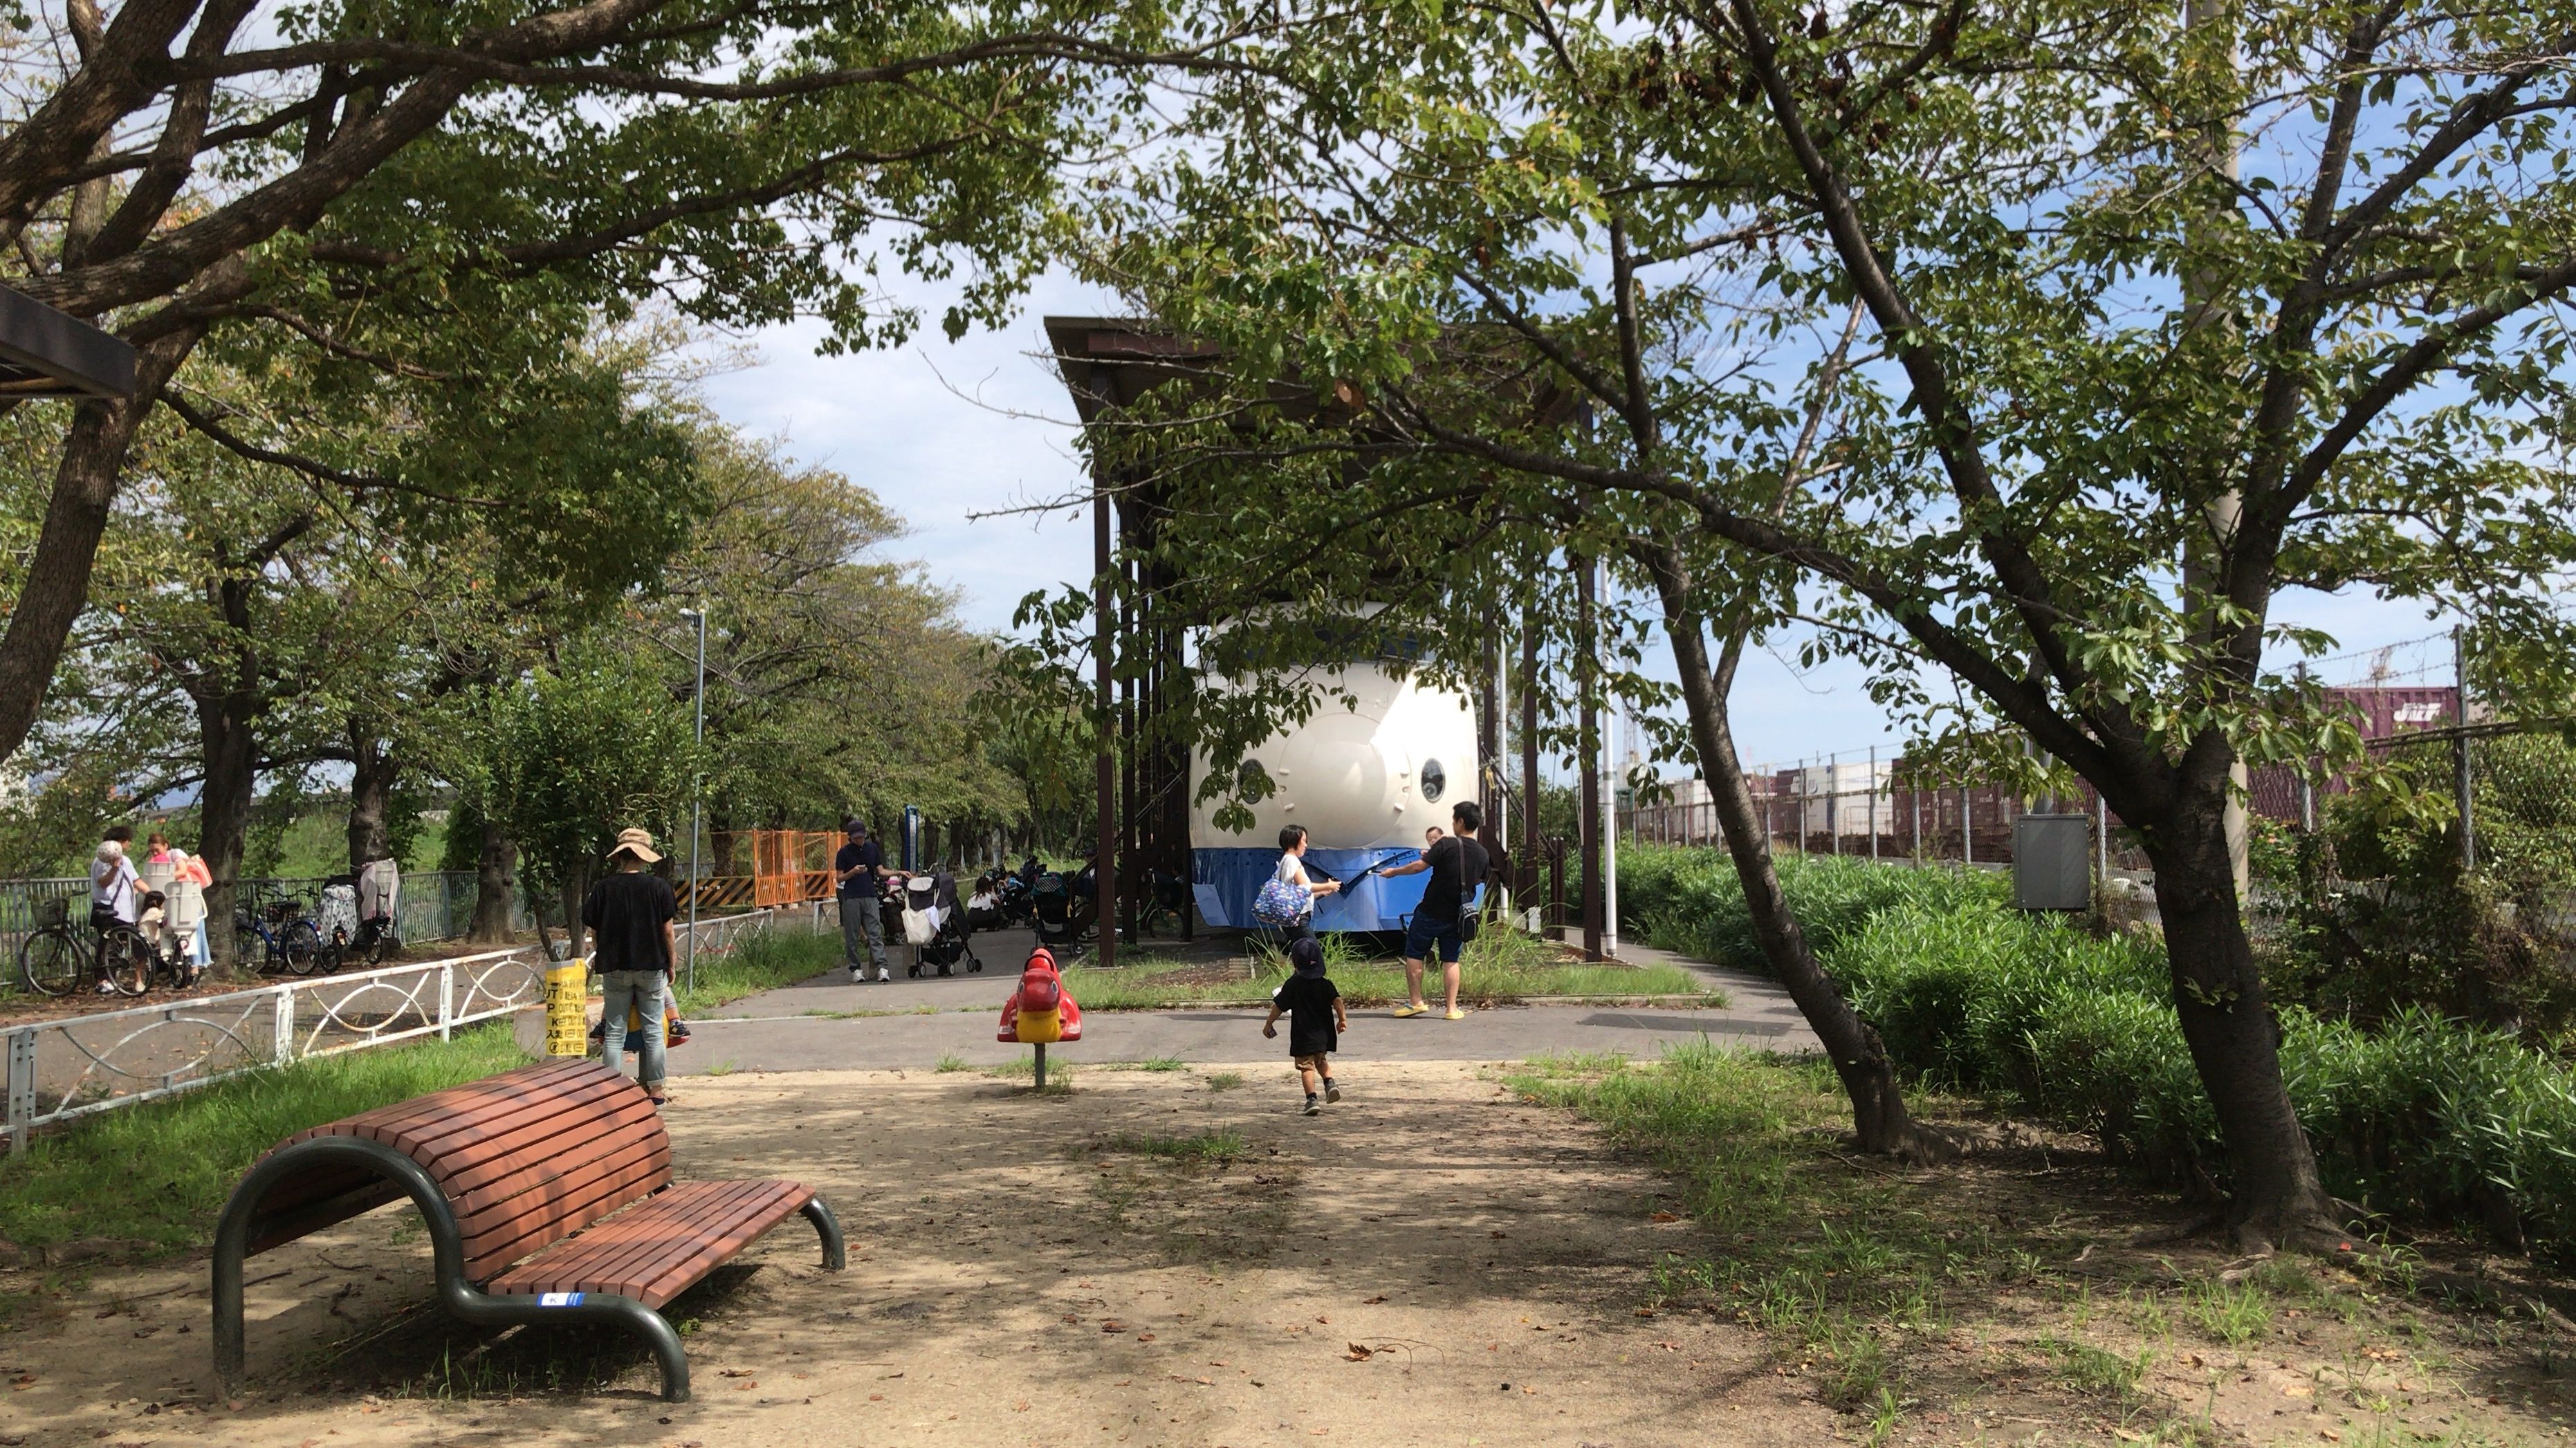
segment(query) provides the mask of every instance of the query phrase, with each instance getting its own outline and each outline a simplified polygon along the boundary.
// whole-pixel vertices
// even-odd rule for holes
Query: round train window
[[[1420,772],[1419,784],[1422,797],[1425,802],[1438,802],[1445,791],[1446,781],[1445,771],[1438,760],[1425,760]]]
[[[1238,795],[1258,797],[1269,793],[1272,783],[1265,769],[1257,759],[1247,758],[1240,763],[1237,773],[1236,790]]]

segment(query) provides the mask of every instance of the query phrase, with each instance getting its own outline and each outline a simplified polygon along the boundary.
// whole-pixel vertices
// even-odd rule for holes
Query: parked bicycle
[[[355,876],[335,876],[324,885],[315,919],[324,941],[324,969],[334,972],[355,961],[370,967],[380,966],[402,948],[394,919],[389,913],[361,921]]]
[[[132,925],[116,920],[93,932],[85,922],[76,926],[68,917],[68,900],[59,897],[37,902],[38,928],[22,943],[19,954],[20,974],[28,989],[44,996],[61,997],[103,987],[102,993],[139,995],[149,988],[156,973],[184,971],[184,962],[171,966],[159,949]]]
[[[253,939],[261,945],[259,968],[263,973],[313,974],[317,969],[337,968],[331,952],[313,921],[303,917],[303,901],[290,897],[270,902],[260,909],[237,908],[235,916],[235,949],[247,957]]]

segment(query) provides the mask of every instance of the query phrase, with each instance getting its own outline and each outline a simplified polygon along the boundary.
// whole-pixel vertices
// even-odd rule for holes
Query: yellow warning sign
[[[562,1057],[580,1057],[588,1054],[588,1038],[586,1018],[587,960],[575,960],[548,970],[546,977],[547,1055]]]

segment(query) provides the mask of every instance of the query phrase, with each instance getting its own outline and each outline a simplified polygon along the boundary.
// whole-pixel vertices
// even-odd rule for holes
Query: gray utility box
[[[2092,906],[2091,840],[2092,817],[2086,814],[2030,814],[2017,817],[2014,838],[2014,907],[2025,910],[2086,910]]]

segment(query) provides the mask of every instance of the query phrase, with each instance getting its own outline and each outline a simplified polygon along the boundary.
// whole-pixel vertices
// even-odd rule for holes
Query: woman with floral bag
[[[1255,901],[1252,914],[1257,923],[1282,931],[1285,944],[1314,939],[1313,914],[1315,898],[1338,891],[1341,883],[1333,880],[1313,881],[1307,876],[1301,860],[1308,847],[1306,827],[1294,824],[1282,827],[1279,838],[1283,854],[1272,880],[1265,883]]]

